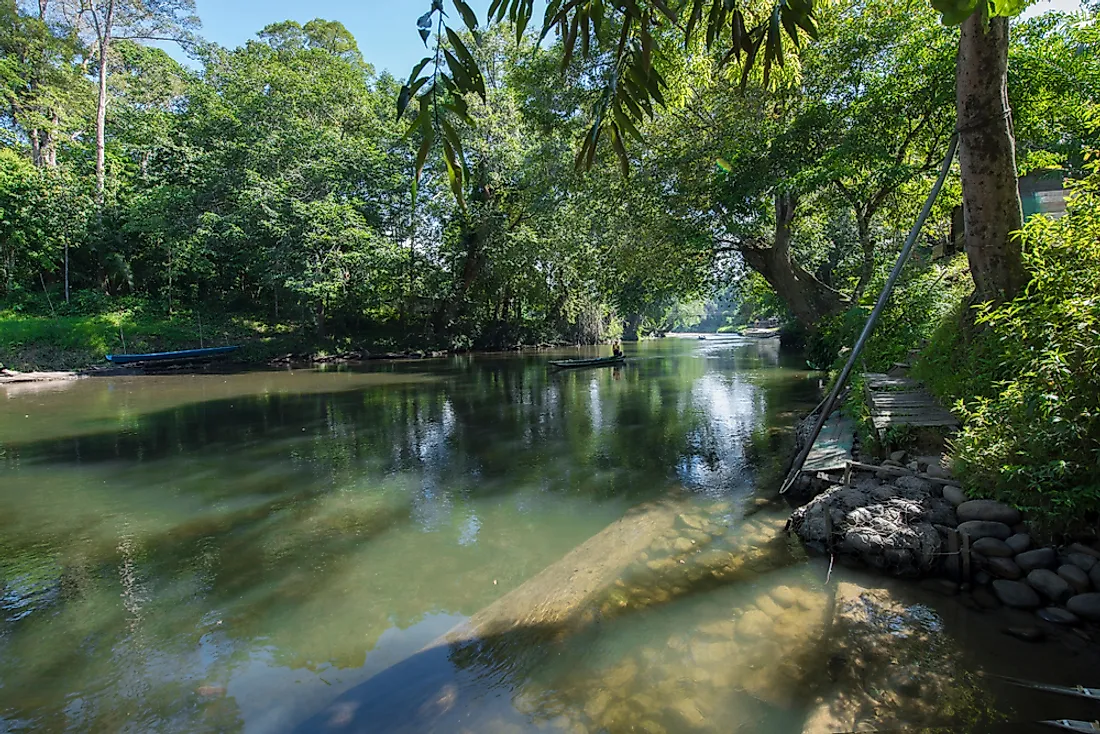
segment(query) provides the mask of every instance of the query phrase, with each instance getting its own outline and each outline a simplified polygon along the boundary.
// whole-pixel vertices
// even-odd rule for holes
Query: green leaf
[[[620,132],[624,131],[629,134],[641,143],[644,143],[644,138],[638,129],[620,107],[616,106],[612,108],[612,112],[617,128]]]
[[[429,11],[423,15],[418,18],[417,23],[417,27],[421,29],[429,29],[432,24],[432,16],[434,11]]]
[[[431,34],[430,30],[424,29],[419,29],[419,34],[425,46],[426,46]]]
[[[472,31],[477,30],[478,24],[476,15],[467,3],[462,0],[453,0],[455,6],[467,27]]]
[[[464,92],[471,92],[475,91],[475,87],[471,78],[467,70],[459,60],[448,50],[444,48],[444,55],[452,77],[460,90]]]
[[[423,70],[427,64],[431,62],[431,57],[425,57],[414,67],[411,74],[410,74],[408,83],[410,86]]]

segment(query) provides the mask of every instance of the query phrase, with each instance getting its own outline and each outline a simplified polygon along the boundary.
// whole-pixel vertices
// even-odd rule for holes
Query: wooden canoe
[[[567,360],[552,360],[548,363],[557,368],[562,369],[590,367],[614,366],[625,363],[625,357],[607,357],[605,358],[573,359]]]
[[[152,362],[166,363],[173,362],[198,361],[224,355],[239,349],[239,345],[219,347],[140,354],[106,355],[106,360],[116,365]]]

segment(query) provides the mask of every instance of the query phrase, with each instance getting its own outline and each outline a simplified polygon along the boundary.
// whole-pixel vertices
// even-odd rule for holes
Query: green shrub
[[[1025,257],[1032,279],[1024,294],[999,308],[978,310],[976,322],[988,330],[972,341],[967,356],[957,362],[956,369],[987,368],[987,389],[974,389],[974,397],[959,401],[965,424],[954,443],[956,465],[970,490],[1006,501],[1058,525],[1072,525],[1100,513],[1100,166],[1095,165],[1089,178],[1077,185],[1068,214],[1056,222],[1039,216],[1031,219],[1023,231]],[[962,390],[968,382],[961,378],[955,389]]]

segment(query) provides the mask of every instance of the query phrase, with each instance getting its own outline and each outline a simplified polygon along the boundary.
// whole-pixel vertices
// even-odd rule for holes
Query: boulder
[[[1097,559],[1089,555],[1078,553],[1069,553],[1064,559],[1066,563],[1076,566],[1086,573],[1090,572],[1098,563]]]
[[[985,537],[993,537],[1001,540],[1005,540],[1012,534],[1010,528],[1005,524],[998,522],[975,520],[971,520],[962,523],[958,525],[958,531],[966,534],[973,540]]]
[[[985,558],[982,565],[983,569],[992,576],[1003,579],[1012,580],[1020,579],[1023,575],[1021,570],[1012,559],[1000,557]]]
[[[890,461],[901,463],[905,461],[907,454],[905,450],[899,450],[891,453],[889,457]]]
[[[1053,548],[1041,548],[1029,551],[1018,554],[1015,558],[1016,562],[1025,573],[1038,569],[1048,568],[1053,568],[1056,563],[1056,554]]]
[[[1076,594],[1087,593],[1090,589],[1090,581],[1087,574],[1081,569],[1074,565],[1063,565],[1057,569],[1057,574],[1067,582]]]
[[[1005,580],[995,580],[993,584],[993,590],[998,600],[1007,606],[1025,609],[1035,609],[1042,605],[1039,595],[1028,585],[1019,581]]]
[[[1044,597],[1056,603],[1063,603],[1073,595],[1073,589],[1067,581],[1054,572],[1048,569],[1036,569],[1027,574],[1027,583]]]
[[[1074,596],[1068,601],[1066,605],[1069,611],[1078,616],[1093,622],[1100,622],[1100,593],[1090,593]]]
[[[1074,543],[1067,548],[1067,552],[1074,553],[1081,553],[1086,555],[1090,555],[1100,560],[1100,550],[1080,543]]]
[[[1076,615],[1069,611],[1058,607],[1048,607],[1037,612],[1036,614],[1045,621],[1060,625],[1071,626],[1079,624],[1080,620]]]
[[[1089,573],[1089,577],[1094,591],[1100,592],[1100,564],[1097,564]]]
[[[927,476],[940,479],[948,480],[952,479],[952,475],[950,471],[938,465],[932,465],[930,464],[926,471]]]
[[[948,500],[957,507],[967,502],[968,498],[961,488],[953,485],[945,485],[943,488],[943,497]]]
[[[1015,555],[1029,550],[1031,546],[1031,539],[1029,535],[1025,533],[1016,533],[1008,538],[1005,542],[1012,550]]]
[[[970,500],[959,505],[956,509],[957,516],[961,522],[977,520],[1002,523],[1011,526],[1020,521],[1020,514],[1018,510],[998,501],[978,499],[980,500]]]
[[[995,557],[1012,558],[1015,554],[1006,542],[992,537],[984,537],[977,540],[972,543],[971,547],[974,551],[978,552],[987,557]]]

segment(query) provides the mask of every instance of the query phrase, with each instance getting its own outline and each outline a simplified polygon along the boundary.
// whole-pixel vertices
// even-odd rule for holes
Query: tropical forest
[[[197,0],[0,0],[0,542],[0,731],[831,732],[937,727],[982,733],[1013,722],[1095,732],[1100,663],[1100,4],[1012,0],[462,0],[296,4],[225,0],[248,26],[239,45],[220,42],[228,17]],[[403,68],[351,31],[352,20],[400,22]]]

